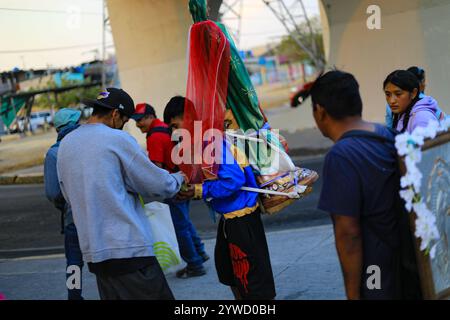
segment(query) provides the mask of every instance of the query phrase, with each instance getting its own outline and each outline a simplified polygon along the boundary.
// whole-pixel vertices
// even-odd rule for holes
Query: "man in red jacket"
[[[154,108],[150,105],[146,103],[141,103],[136,106],[136,111],[132,117],[136,122],[136,127],[140,129],[142,133],[146,133],[147,135],[146,142],[148,154],[151,161],[156,165],[172,173],[177,172],[176,168],[171,159],[171,151],[173,147],[173,143],[171,140],[171,134],[170,130],[166,124],[157,118]]]

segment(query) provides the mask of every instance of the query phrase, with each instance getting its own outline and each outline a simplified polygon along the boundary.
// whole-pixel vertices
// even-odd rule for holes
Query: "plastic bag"
[[[151,230],[154,242],[153,249],[156,257],[164,273],[169,273],[175,270],[182,262],[176,235],[171,216],[169,206],[166,204],[154,201],[144,205],[144,211],[151,225]]]

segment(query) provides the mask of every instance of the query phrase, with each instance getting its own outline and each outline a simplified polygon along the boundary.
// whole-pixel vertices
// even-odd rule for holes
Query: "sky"
[[[0,43],[0,71],[7,71],[16,67],[23,69],[72,66],[96,58],[101,58],[102,28],[102,0],[0,0],[0,27],[2,37]],[[285,29],[262,0],[243,0],[240,48],[245,50],[278,40],[280,36],[286,34]],[[310,15],[319,15],[318,0],[303,0]],[[107,53],[114,53],[113,38],[111,32],[106,32]],[[232,14],[228,13],[225,17],[225,23],[232,29],[238,28]],[[230,4],[236,0],[228,0]]]
[[[250,49],[253,47],[262,45],[276,41],[280,39],[282,35],[286,35],[287,33],[282,23],[278,20],[270,9],[264,4],[262,0],[243,0],[244,5],[242,15],[241,38],[240,44],[241,49],[246,50]],[[319,15],[319,11],[318,0],[303,0],[309,16]],[[230,27],[236,29],[237,25],[236,20],[227,19],[227,17],[233,18],[233,14],[226,14],[224,22]],[[300,8],[297,4],[298,0],[284,0],[288,7],[293,9]]]

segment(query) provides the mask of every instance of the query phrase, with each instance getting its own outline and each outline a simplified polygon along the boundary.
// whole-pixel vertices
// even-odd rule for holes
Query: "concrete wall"
[[[352,73],[356,76],[360,84],[365,107],[364,114],[367,119],[375,121],[384,121],[384,107],[386,103],[382,89],[382,83],[388,74],[396,69],[403,69],[415,64],[422,67],[426,70],[428,87],[426,93],[435,97],[445,111],[450,112],[450,92],[449,88],[450,78],[450,0],[321,0],[322,14],[322,19],[324,23],[326,46],[329,57],[328,64]],[[381,9],[382,30],[368,30],[366,22],[369,16],[366,12],[369,5],[378,5]]]
[[[189,28],[192,23],[188,8],[188,0],[108,0],[107,4],[114,40],[122,88],[130,94],[136,103],[147,102],[154,106],[158,117],[162,117],[163,109],[170,98],[175,95],[184,95],[186,90],[187,74],[186,56],[187,52],[187,40]],[[144,138],[135,128],[133,120],[126,128],[142,142]]]

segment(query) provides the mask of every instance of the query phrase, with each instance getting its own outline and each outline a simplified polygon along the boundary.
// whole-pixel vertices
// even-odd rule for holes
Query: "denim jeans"
[[[196,269],[201,268],[203,263],[203,258],[199,255],[204,253],[204,245],[198,235],[194,226],[191,221],[189,214],[189,208],[190,204],[189,201],[178,202],[171,199],[164,201],[169,205],[172,218],[182,259],[186,262],[189,268]]]
[[[74,223],[66,225],[64,230],[65,240],[65,254],[66,258],[67,266],[75,265],[80,268],[80,276],[82,273],[83,261],[76,228]],[[79,289],[68,289],[68,300],[82,300],[82,285],[81,276],[80,280],[81,288]],[[66,273],[66,280],[72,274],[70,273]]]

